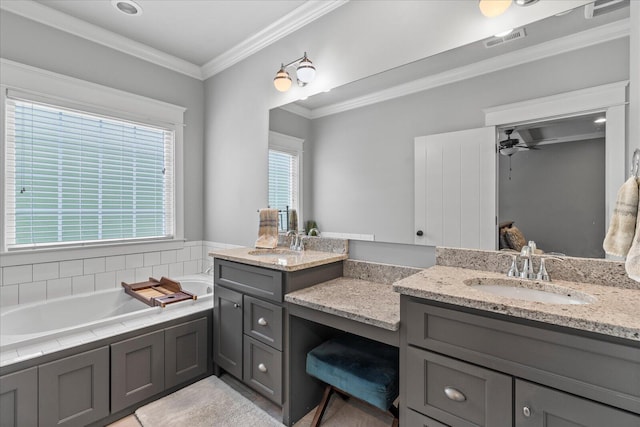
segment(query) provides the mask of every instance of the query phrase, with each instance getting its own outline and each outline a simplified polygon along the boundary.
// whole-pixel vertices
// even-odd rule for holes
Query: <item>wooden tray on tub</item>
[[[198,296],[182,289],[179,282],[163,277],[159,280],[150,277],[149,281],[129,284],[125,282],[121,283],[126,293],[143,302],[151,306],[159,306],[164,307],[168,304],[187,300],[191,299],[196,300]]]

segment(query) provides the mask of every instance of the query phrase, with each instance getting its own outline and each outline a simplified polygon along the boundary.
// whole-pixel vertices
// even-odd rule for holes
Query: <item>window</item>
[[[281,212],[279,219],[279,229],[285,232],[288,228],[288,222],[287,210],[296,209],[299,229],[301,225],[302,213],[302,150],[303,140],[274,132],[270,132],[269,141],[269,186],[268,191],[270,208],[278,208]]]
[[[174,234],[174,134],[172,130],[84,112],[13,96],[9,92],[5,104],[6,123],[5,130],[5,250],[55,245],[157,238],[171,238]]]

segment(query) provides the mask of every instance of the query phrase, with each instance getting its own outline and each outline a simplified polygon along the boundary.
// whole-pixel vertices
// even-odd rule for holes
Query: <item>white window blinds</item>
[[[298,185],[299,181],[298,176],[299,171],[298,162],[298,154],[278,150],[270,149],[269,152],[269,206],[284,211],[288,208],[291,209],[299,209],[298,197],[299,197]],[[286,229],[287,225],[284,221],[280,221],[281,228]]]
[[[173,237],[174,231],[174,132],[166,129],[64,108],[44,103],[8,96],[6,102],[5,175],[5,241],[6,249],[66,244]]]

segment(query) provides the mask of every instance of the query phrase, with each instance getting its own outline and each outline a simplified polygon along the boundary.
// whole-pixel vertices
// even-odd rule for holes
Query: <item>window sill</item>
[[[182,249],[185,245],[185,239],[159,240],[140,242],[127,242],[90,246],[78,246],[51,248],[27,249],[23,250],[0,253],[0,267],[4,267],[28,264],[63,261],[88,258],[131,254],[136,253],[168,250],[177,249]]]

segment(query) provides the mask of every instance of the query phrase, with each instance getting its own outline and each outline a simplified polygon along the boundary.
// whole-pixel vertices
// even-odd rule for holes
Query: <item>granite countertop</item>
[[[394,291],[390,284],[385,284],[349,277],[341,277],[290,293],[285,295],[285,301],[291,303],[375,326],[392,331],[398,331],[400,322],[400,295]]]
[[[348,253],[338,253],[310,250],[306,250],[298,252],[289,250],[288,248],[279,247],[274,249],[258,249],[250,247],[243,247],[230,249],[214,250],[209,252],[209,256],[221,259],[257,266],[284,271],[295,271],[340,261],[347,259]]]
[[[542,303],[498,296],[468,286],[464,281],[476,278],[485,278],[507,280],[518,280],[514,278],[508,278],[502,273],[437,265],[394,283],[393,289],[401,294],[533,320],[632,340],[640,342],[640,317],[638,309],[640,305],[640,290],[561,280],[553,280],[549,282],[528,281],[530,287],[547,286],[567,288],[575,296],[587,295],[596,298],[592,303],[579,305]]]

